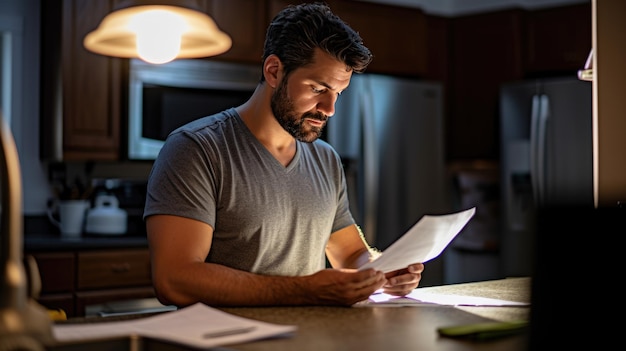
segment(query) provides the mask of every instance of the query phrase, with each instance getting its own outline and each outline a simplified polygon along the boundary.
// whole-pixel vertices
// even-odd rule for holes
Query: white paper
[[[455,213],[442,215],[425,215],[401,237],[391,245],[375,260],[365,264],[358,269],[360,270],[371,268],[385,272],[385,273],[404,268],[411,264],[418,263],[424,263],[437,257],[448,245],[456,236],[472,217],[475,212],[475,207]]]
[[[197,303],[188,307],[154,316],[145,318],[125,321],[78,324],[53,324],[53,334],[56,340],[62,342],[76,342],[97,339],[135,335],[173,342],[199,348],[207,348],[236,343],[246,342],[276,336],[286,336],[297,329],[297,326],[273,324],[240,317],[212,308],[201,303]]]
[[[402,297],[395,296],[380,292],[371,295],[369,299],[354,305],[358,307],[369,306],[406,306],[422,304],[433,304],[451,306],[496,306],[500,307],[507,306],[521,307],[530,305],[529,303],[490,298],[464,295],[455,295],[423,292],[418,289],[414,289],[411,293]]]

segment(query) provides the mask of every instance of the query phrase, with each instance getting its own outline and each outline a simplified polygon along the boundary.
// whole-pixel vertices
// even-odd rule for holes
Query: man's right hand
[[[350,306],[358,302],[368,299],[370,295],[380,288],[387,282],[382,272],[371,269],[360,271],[353,269],[324,269],[307,277],[310,281],[314,293],[311,298],[317,299],[312,304],[329,305],[341,305]]]

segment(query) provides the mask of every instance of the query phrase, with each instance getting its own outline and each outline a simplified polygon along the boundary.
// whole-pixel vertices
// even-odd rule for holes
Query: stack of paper
[[[279,325],[243,318],[198,303],[191,306],[175,311],[140,319],[112,322],[77,324],[53,324],[53,335],[58,342],[75,342],[135,335],[173,342],[198,348],[207,348],[279,336],[288,336],[298,328],[296,326],[286,325]]]
[[[356,304],[355,307],[388,305],[391,306],[406,306],[424,304],[431,304],[451,306],[513,306],[515,307],[530,306],[529,303],[490,298],[464,295],[454,295],[434,293],[423,292],[418,288],[407,295],[400,297],[387,294],[380,292],[371,295],[369,299]]]

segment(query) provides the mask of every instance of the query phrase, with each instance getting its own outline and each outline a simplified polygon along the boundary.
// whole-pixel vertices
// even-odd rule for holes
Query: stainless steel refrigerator
[[[350,85],[340,96],[336,104],[336,114],[329,120],[326,130],[326,137],[342,157],[346,171],[353,215],[363,230],[368,241],[380,249],[385,249],[398,238],[425,214],[438,214],[450,211],[444,149],[443,90],[441,83],[365,73],[353,75]],[[428,279],[432,279],[433,283],[439,283],[441,274],[435,264],[429,264],[429,273],[423,285],[428,284]]]
[[[593,207],[592,83],[579,80],[574,76],[508,83],[502,86],[500,92],[501,181],[502,219],[503,232],[501,253],[503,276],[531,275],[537,209],[543,208],[562,207]]]

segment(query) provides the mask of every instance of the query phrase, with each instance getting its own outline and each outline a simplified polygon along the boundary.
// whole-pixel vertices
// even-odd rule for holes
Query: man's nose
[[[329,95],[323,97],[318,104],[317,109],[321,112],[325,114],[329,117],[333,116],[335,112],[335,104],[337,100],[338,96],[333,94],[327,94]]]

